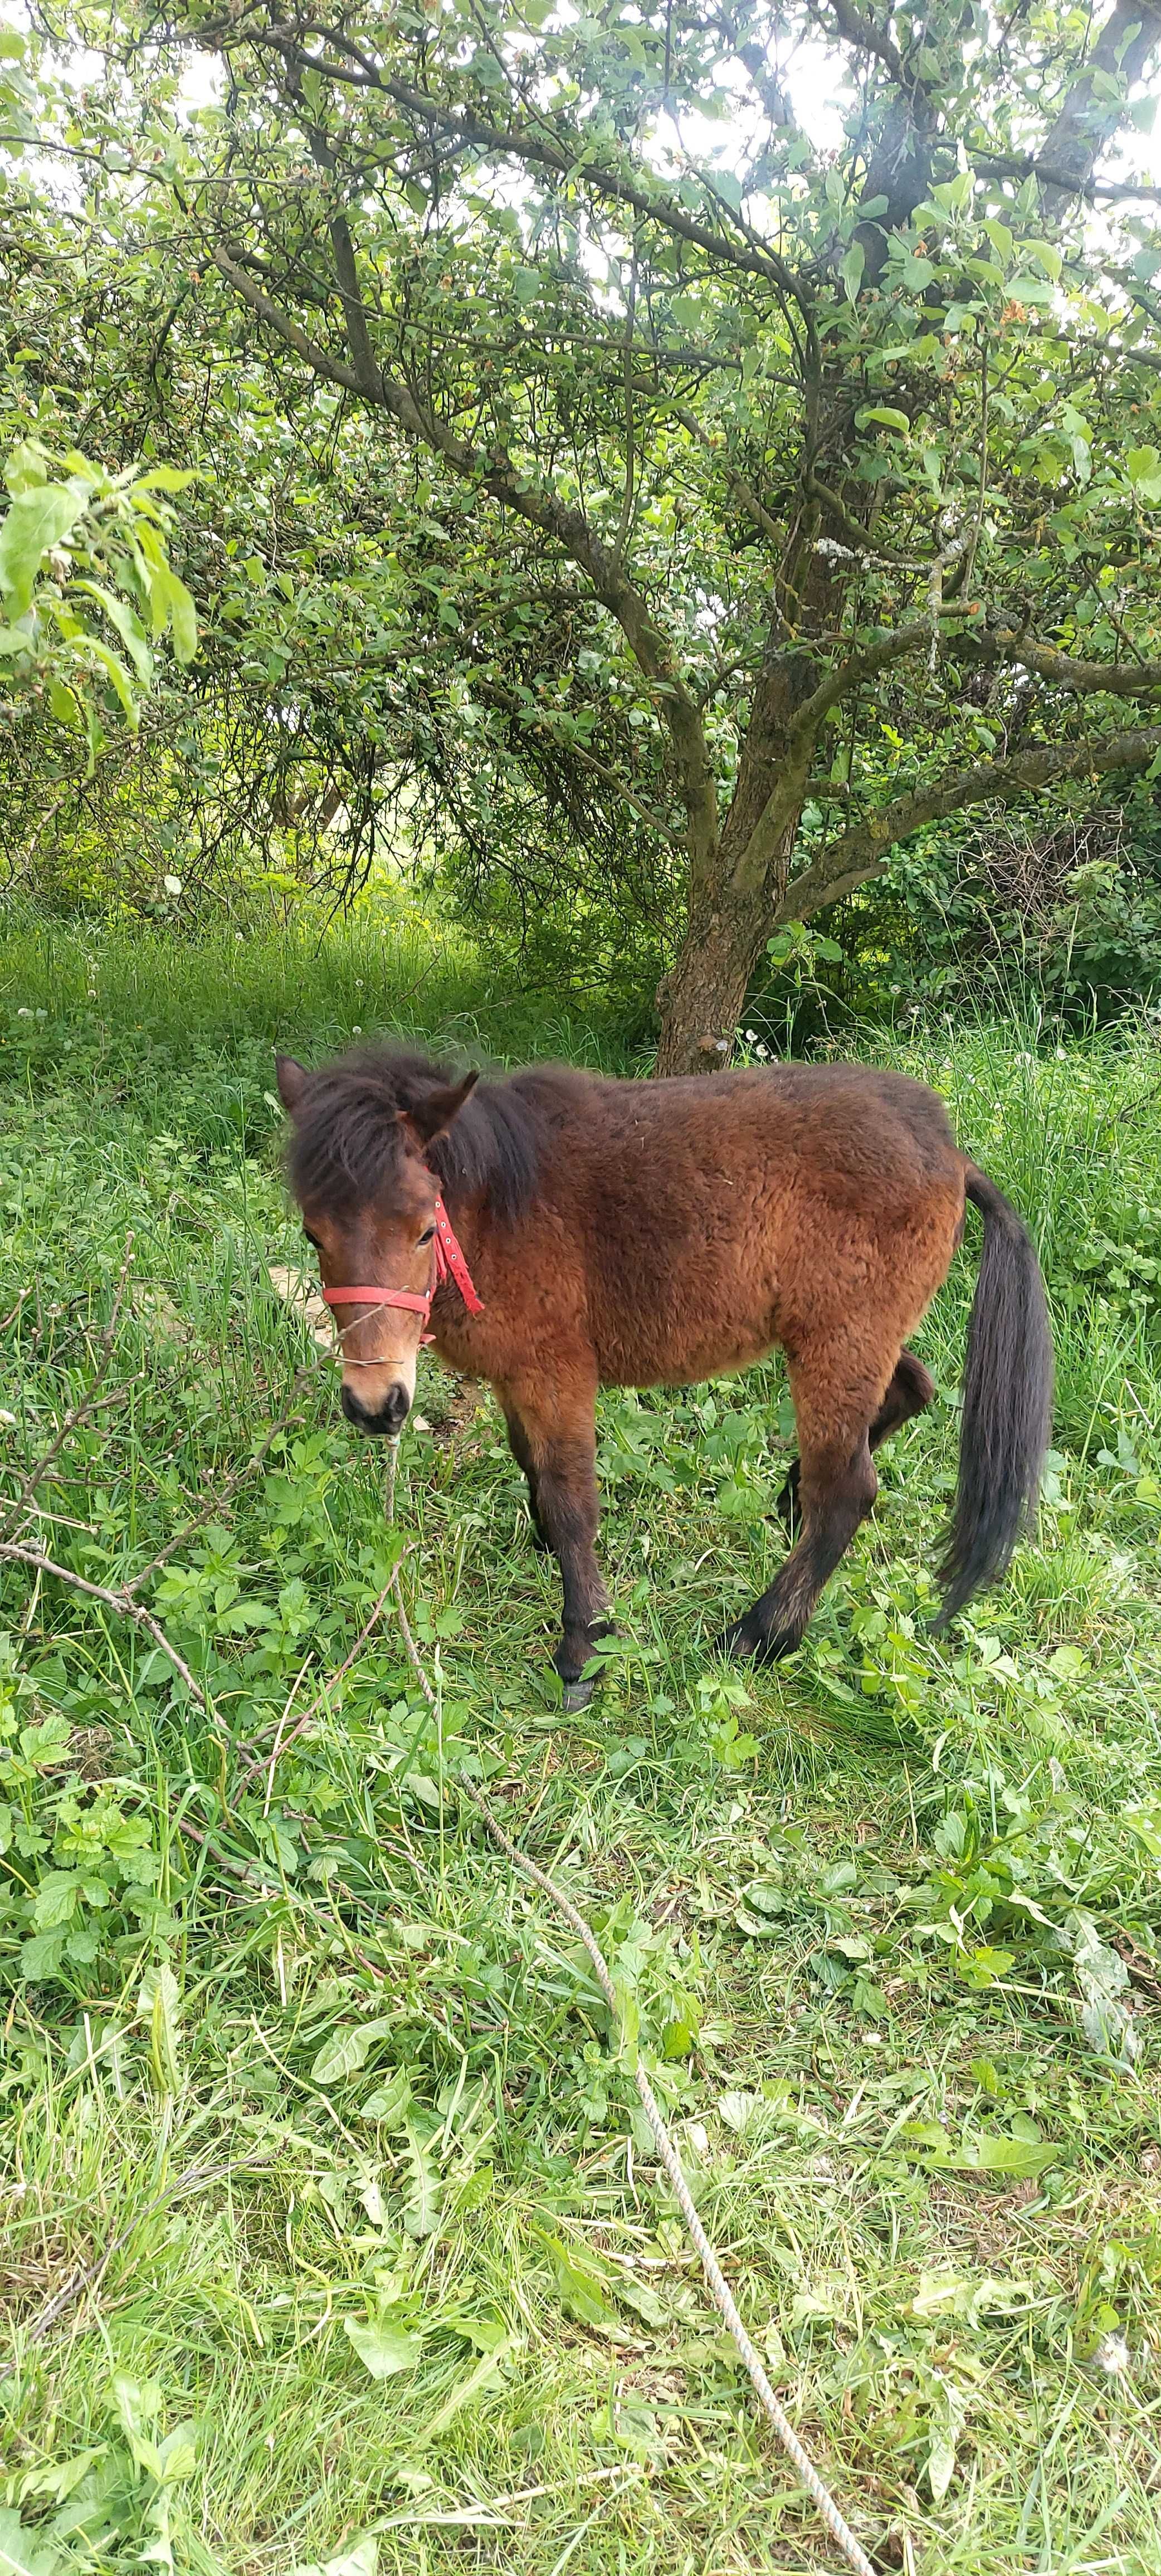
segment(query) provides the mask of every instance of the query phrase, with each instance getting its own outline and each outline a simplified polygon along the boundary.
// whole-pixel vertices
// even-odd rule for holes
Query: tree
[[[266,1],[131,20],[121,1],[77,23],[133,72],[88,101],[83,140],[107,194],[131,163],[139,242],[182,300],[182,329],[220,347],[238,314],[265,355],[276,405],[288,419],[324,387],[385,460],[367,490],[415,477],[390,526],[389,571],[427,589],[437,652],[424,657],[423,692],[440,728],[483,724],[533,782],[625,814],[653,842],[678,918],[661,998],[661,1069],[700,1069],[727,1053],[755,965],[779,924],[810,918],[877,874],[893,846],[934,819],[1078,777],[1149,771],[1161,751],[1150,548],[1160,494],[1156,193],[1107,157],[1136,114],[1133,93],[1161,38],[1159,11],[1117,0],[1088,50],[1071,11],[1014,14],[1001,37],[976,1],[872,18],[846,0],[775,12],[754,0],[707,15],[667,0],[558,18],[543,0],[428,0],[307,12]],[[820,153],[795,119],[793,50],[805,38],[828,45],[845,117],[842,146]],[[188,119],[174,94],[175,69],[195,51],[220,67],[219,101]]]
[[[104,745],[103,717],[137,728],[142,696],[154,679],[154,641],[169,634],[180,662],[191,661],[197,642],[195,602],[169,562],[165,539],[172,515],[163,494],[184,488],[190,477],[167,467],[112,476],[75,451],[57,458],[38,441],[18,442],[3,467],[9,498],[0,515],[0,599],[8,622],[0,625],[0,666],[8,675],[8,702],[0,701],[0,719],[19,717],[24,699],[44,700],[57,723],[86,737],[90,769]]]

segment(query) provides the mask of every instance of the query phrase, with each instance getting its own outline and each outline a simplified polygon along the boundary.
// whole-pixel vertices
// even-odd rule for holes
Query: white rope
[[[876,2576],[875,2569],[791,2425],[772,2388],[760,2356],[744,2324],[716,2254],[698,2214],[675,2147],[637,2051],[631,2071],[660,2158],[701,2261],[711,2297],[739,2352],[761,2407],[816,2508],[856,2576]],[[590,1960],[617,2027],[621,2028],[620,2008],[612,1976],[595,1937],[581,1913],[548,1874],[522,1852],[500,1824],[485,1797],[461,1776],[456,1786],[477,1811],[488,1832],[515,1868],[549,1898],[580,1940]],[[400,1587],[402,1558],[393,1571],[390,1584],[407,1653],[428,1706],[437,1710],[437,1695],[416,1648]],[[393,1522],[398,1450],[392,1442],[388,1482],[388,1519]]]

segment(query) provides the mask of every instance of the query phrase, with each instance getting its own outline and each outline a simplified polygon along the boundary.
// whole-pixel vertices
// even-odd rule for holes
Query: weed
[[[1040,1535],[953,1640],[931,1640],[932,1564],[951,1485],[971,1256],[958,1263],[921,1339],[942,1402],[882,1454],[882,1498],[798,1656],[775,1673],[731,1673],[712,1653],[721,1625],[768,1580],[786,1541],[773,1513],[793,1437],[777,1366],[711,1388],[601,1400],[604,1543],[620,1624],[592,1710],[566,1721],[544,1680],[555,1578],[531,1549],[522,1489],[489,1409],[455,1401],[426,1359],[397,1530],[385,1527],[380,1462],[341,1428],[325,1359],[267,1274],[303,1258],[281,1193],[268,1038],[315,1053],[379,1018],[517,1053],[607,1050],[602,1033],[501,1018],[464,957],[371,959],[369,946],[187,953],[179,989],[159,939],[13,931],[0,976],[2,1520],[95,1374],[131,1229],[134,1255],[110,1359],[117,1401],[66,1436],[25,1510],[33,1544],[111,1600],[7,1562],[0,1571],[0,1972],[5,1977],[0,2556],[36,2575],[130,2565],[441,2575],[471,2557],[513,2576],[821,2565],[811,2514],[771,2456],[711,2313],[584,1955],[481,1837],[457,1782],[475,1780],[590,1915],[750,2326],[834,2483],[900,2562],[973,2576],[1095,2566],[1154,2576],[1161,2560],[1155,2473],[1161,2165],[1155,2067],[1161,1960],[1157,1731],[1161,1356],[1154,1277],[1161,1127],[1150,1048],[1104,1038],[1060,1056],[988,1027],[890,1052],[947,1090],[960,1133],[1039,1229],[1057,1318],[1061,1400]],[[416,1539],[406,1578],[443,1697],[433,1718],[379,1601],[401,1545]],[[179,1653],[189,1681],[116,1599],[129,1584]]]

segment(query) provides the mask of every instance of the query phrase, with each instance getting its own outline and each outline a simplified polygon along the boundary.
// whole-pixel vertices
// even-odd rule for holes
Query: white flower
[[[362,1033],[362,1024],[354,1024],[352,1030],[352,1035],[358,1035]]]
[[[176,876],[167,874],[163,880],[164,890],[170,895],[174,897],[180,896],[183,890],[182,881]]]
[[[20,1006],[17,1011],[16,1016],[24,1018],[30,1018],[34,1016],[33,1010],[27,1006]]]
[[[1103,2337],[1094,2354],[1095,2363],[1111,2377],[1123,2376],[1128,2372],[1130,2361],[1129,2349],[1126,2337],[1121,2332],[1110,2332]]]

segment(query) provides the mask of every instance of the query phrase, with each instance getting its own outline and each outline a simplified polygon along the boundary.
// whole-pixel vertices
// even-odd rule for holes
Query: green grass
[[[483,1839],[456,1782],[480,1779],[524,1847],[559,1874],[599,1929],[676,2128],[698,2200],[793,2418],[884,2565],[985,2576],[1161,2572],[1161,2143],[1156,2072],[1161,1929],[1156,1542],[1161,1499],[1161,1092],[1154,1049],[1128,1038],[1057,1052],[986,1024],[889,1052],[947,1092],[962,1137],[1037,1225],[1053,1292],[1061,1369],[1057,1438],[1038,1540],[950,1644],[927,1634],[976,1246],[970,1241],[922,1336],[943,1399],[885,1458],[882,1497],[793,1665],[756,1678],[715,1662],[713,1634],[767,1580],[783,1544],[769,1517],[789,1432],[778,1370],[685,1394],[602,1402],[603,1543],[621,1634],[594,1708],[565,1724],[548,1685],[556,1578],[531,1549],[522,1491],[489,1406],[426,1363],[400,1476],[409,1591],[443,1697],[431,1722],[389,1620],[331,1687],[391,1564],[380,1455],[341,1425],[332,1376],[266,1276],[303,1256],[280,1189],[270,1040],[313,1054],[378,1023],[509,1056],[560,1051],[616,1063],[615,1034],[489,985],[468,953],[407,926],[326,943],[172,950],[161,940],[15,925],[0,951],[0,1385],[7,1494],[87,1383],[131,1229],[135,1260],[109,1369],[119,1400],[69,1440],[38,1496],[33,1544],[113,1587],[204,1514],[143,1594],[210,1697],[207,1717],[133,1623],[11,1564],[0,1568],[0,1970],[4,1983],[0,2462],[17,2565],[282,2572],[377,2550],[380,2576],[481,2568],[525,2576],[710,2576],[835,2566],[716,2326],[580,1953]],[[84,2279],[39,2339],[35,2324],[80,2270]]]

